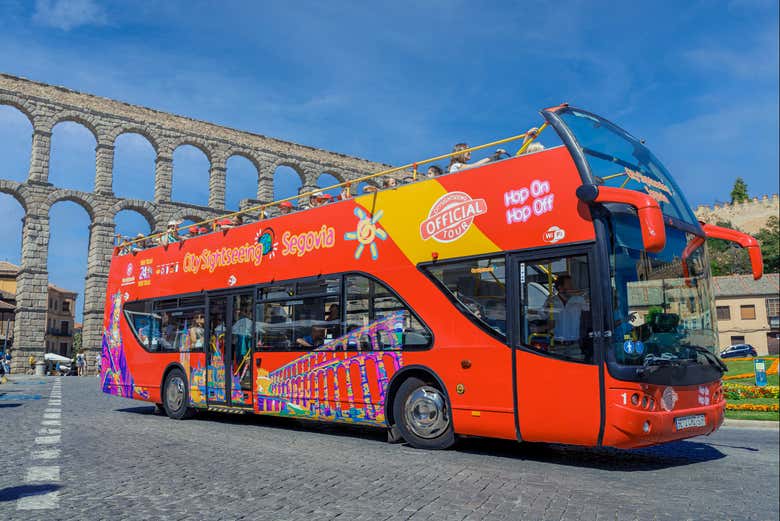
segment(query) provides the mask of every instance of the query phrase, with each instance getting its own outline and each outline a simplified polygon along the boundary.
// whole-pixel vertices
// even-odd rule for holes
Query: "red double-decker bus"
[[[556,131],[564,145],[354,197],[338,202],[150,248],[116,248],[107,289],[101,379],[103,392],[160,404],[171,418],[187,418],[202,408],[371,425],[389,429],[417,448],[447,448],[460,435],[626,448],[645,446],[713,432],[723,421],[724,409],[710,273],[704,237],[729,238],[749,249],[756,278],[761,276],[761,256],[754,238],[698,222],[672,176],[642,142],[598,115],[565,105],[541,111],[545,124]]]

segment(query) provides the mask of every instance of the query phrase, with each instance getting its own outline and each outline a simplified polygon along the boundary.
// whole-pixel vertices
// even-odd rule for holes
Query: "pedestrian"
[[[30,368],[30,374],[35,374],[35,370],[36,360],[35,356],[32,353],[29,357],[28,361]]]
[[[86,362],[85,355],[80,351],[79,351],[76,357],[77,368],[77,372],[78,376],[85,376]]]
[[[95,356],[95,363],[96,371],[98,375],[98,377],[100,376],[101,368],[101,355],[102,354],[98,353]]]

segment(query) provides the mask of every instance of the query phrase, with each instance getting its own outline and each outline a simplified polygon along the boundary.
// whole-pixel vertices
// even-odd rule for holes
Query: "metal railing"
[[[269,208],[275,207],[284,202],[291,202],[297,200],[304,200],[308,197],[330,190],[340,188],[346,188],[346,197],[352,197],[349,190],[352,185],[356,185],[362,182],[404,171],[411,170],[412,180],[416,181],[418,177],[418,167],[430,163],[472,152],[527,138],[515,155],[522,155],[531,143],[535,140],[548,125],[545,121],[534,133],[527,132],[484,144],[459,150],[381,171],[358,178],[284,198],[265,203],[195,223],[188,224],[177,228],[175,233],[195,227],[210,225],[220,220],[229,219],[239,216],[248,215],[259,211],[259,219],[266,219],[265,211]],[[134,253],[143,249],[159,245],[160,244],[148,245],[150,241],[158,241],[169,233],[165,231],[123,242],[114,249],[115,254],[121,251],[125,254]],[[174,243],[186,240],[187,236],[179,236],[178,240],[171,242]],[[145,246],[134,246],[140,243]]]

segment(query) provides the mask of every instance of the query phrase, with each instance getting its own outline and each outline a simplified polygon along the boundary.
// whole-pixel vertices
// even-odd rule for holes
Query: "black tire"
[[[393,403],[393,414],[395,423],[404,439],[415,448],[439,450],[451,447],[455,442],[455,438],[449,404],[447,396],[437,385],[428,383],[416,377],[410,377],[401,384],[395,396]]]
[[[182,419],[191,418],[195,413],[195,409],[189,407],[189,392],[186,378],[182,370],[178,368],[173,368],[166,377],[162,395],[164,411],[170,419]]]

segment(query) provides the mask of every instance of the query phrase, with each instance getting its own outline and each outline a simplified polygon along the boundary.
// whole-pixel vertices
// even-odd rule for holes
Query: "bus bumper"
[[[616,404],[607,407],[607,416],[603,441],[603,445],[624,449],[639,448],[702,435],[709,435],[723,425],[726,402],[722,399],[716,403],[695,407],[675,409],[668,411],[659,410],[649,411]]]

